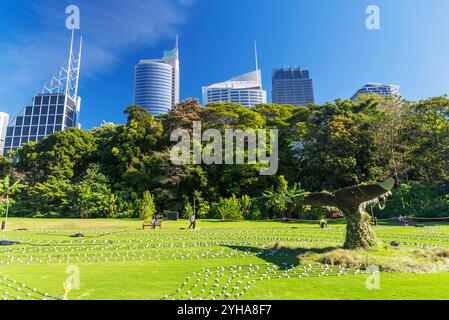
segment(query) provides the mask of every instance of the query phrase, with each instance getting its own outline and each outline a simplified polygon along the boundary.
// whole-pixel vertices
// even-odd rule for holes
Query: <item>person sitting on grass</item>
[[[408,224],[406,218],[401,215],[398,215],[400,216],[396,219],[399,221],[400,224],[401,222],[402,226],[408,226]]]
[[[320,222],[320,226],[323,230],[323,228],[328,228],[328,223],[327,219],[323,218],[325,219],[321,219]]]

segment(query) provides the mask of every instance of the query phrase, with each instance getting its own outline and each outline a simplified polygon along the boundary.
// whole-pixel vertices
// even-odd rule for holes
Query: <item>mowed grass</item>
[[[416,274],[412,273],[379,273],[379,288],[368,289],[366,284],[372,275],[363,271],[316,265],[302,258],[309,252],[322,252],[338,248],[343,243],[345,227],[343,223],[331,223],[329,229],[320,229],[316,223],[249,222],[225,222],[210,220],[199,221],[197,231],[187,230],[188,221],[165,222],[162,230],[142,230],[142,222],[132,220],[21,219],[9,219],[8,232],[0,233],[0,239],[20,241],[21,245],[0,248],[0,298],[12,299],[16,298],[27,299],[25,288],[36,288],[37,292],[59,299],[65,281],[79,271],[79,289],[73,289],[69,295],[70,299],[98,300],[111,299],[129,300],[166,299],[254,299],[258,300],[285,299],[449,299],[449,273]],[[436,247],[449,247],[449,225],[426,225],[425,228],[406,228],[394,226],[383,226],[376,228],[376,232],[384,242],[399,241],[403,247],[421,249]],[[294,248],[294,250],[272,250],[275,243]],[[69,237],[78,232],[85,234],[83,238]],[[17,290],[22,284],[24,289]]]

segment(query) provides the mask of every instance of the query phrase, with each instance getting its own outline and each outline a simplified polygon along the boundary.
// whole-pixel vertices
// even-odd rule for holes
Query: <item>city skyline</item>
[[[316,89],[315,100],[319,104],[339,98],[349,98],[364,82],[400,83],[404,98],[414,100],[445,94],[448,90],[449,76],[441,71],[449,67],[449,62],[443,55],[449,44],[432,42],[426,34],[439,34],[449,26],[442,13],[449,9],[449,3],[438,1],[416,1],[413,6],[402,0],[391,2],[382,0],[378,1],[382,21],[380,30],[368,30],[365,26],[367,4],[344,0],[327,2],[325,6],[313,1],[268,2],[263,6],[253,6],[251,1],[242,1],[239,12],[234,12],[231,5],[224,1],[176,1],[144,0],[145,5],[130,1],[125,3],[114,1],[107,6],[101,5],[95,8],[84,0],[76,2],[80,7],[82,16],[81,31],[86,40],[85,60],[80,87],[84,100],[81,121],[86,129],[98,126],[103,120],[116,123],[124,123],[123,111],[133,100],[134,64],[144,57],[157,57],[164,48],[171,47],[178,33],[181,39],[181,100],[191,97],[201,97],[201,87],[208,83],[216,83],[234,74],[241,74],[250,69],[252,53],[249,49],[252,41],[257,40],[262,55],[259,62],[265,89],[271,94],[270,71],[275,68],[299,65],[305,66],[312,71]],[[65,8],[69,2],[49,0],[48,7],[30,8],[28,2],[19,0],[13,4],[4,1],[0,5],[3,17],[0,21],[1,38],[0,79],[4,85],[0,89],[0,109],[12,115],[16,115],[48,75],[48,70],[54,70],[63,55],[68,33],[63,27],[65,19]],[[411,22],[417,15],[426,23],[416,24]],[[256,23],[261,19],[276,22],[267,24]],[[95,19],[107,13],[110,19]],[[11,36],[17,32],[23,35],[21,39]],[[291,9],[287,12],[283,9],[286,5]]]

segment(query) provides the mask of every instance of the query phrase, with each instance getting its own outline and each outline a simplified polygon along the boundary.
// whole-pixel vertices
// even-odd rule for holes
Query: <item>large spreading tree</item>
[[[371,227],[371,217],[365,210],[366,206],[378,202],[380,199],[389,196],[394,185],[394,180],[391,178],[382,183],[350,187],[339,190],[333,193],[327,192],[323,192],[313,193],[307,196],[304,201],[304,205],[331,207],[337,208],[342,211],[347,221],[347,229],[344,247],[349,249],[368,248],[379,244]]]

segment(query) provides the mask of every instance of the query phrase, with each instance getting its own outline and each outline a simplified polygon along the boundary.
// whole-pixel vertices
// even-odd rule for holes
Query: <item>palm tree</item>
[[[293,187],[288,188],[288,183],[283,176],[279,176],[279,184],[277,188],[273,186],[269,189],[265,190],[262,196],[264,200],[267,207],[271,209],[276,216],[280,215],[282,219],[286,218],[285,214],[287,213],[287,218],[291,218],[292,213],[299,209],[298,208],[302,207],[302,203],[305,194],[305,190],[301,189],[301,185],[297,183],[294,184]]]

